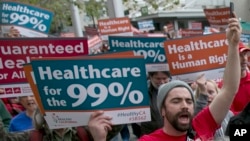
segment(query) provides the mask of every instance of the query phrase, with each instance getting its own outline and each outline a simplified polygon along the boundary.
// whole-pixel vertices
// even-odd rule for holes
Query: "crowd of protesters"
[[[171,72],[166,71],[152,72],[148,72],[148,91],[151,117],[151,121],[131,124],[133,132],[140,141],[160,141],[167,140],[171,141],[200,140],[204,141],[225,138],[225,132],[229,119],[235,115],[239,114],[250,101],[250,91],[247,90],[250,88],[250,73],[248,67],[248,57],[250,50],[240,42],[241,28],[239,21],[234,14],[234,18],[230,18],[228,22],[228,27],[225,33],[229,44],[227,56],[227,60],[222,82],[220,87],[212,80],[206,79],[206,76],[202,75],[192,84],[196,88],[192,88],[186,82],[177,80],[172,80],[171,76]],[[51,130],[46,123],[37,106],[35,99],[31,96],[26,96],[15,99],[4,99],[0,100],[0,141],[26,141],[39,138],[42,141],[84,141],[91,140],[98,141],[111,140],[125,129],[125,132],[131,132],[127,129],[127,125],[112,125],[112,117],[107,116],[104,111],[100,110],[92,113],[88,122],[88,126],[56,129]],[[6,34],[7,37],[18,37],[18,31],[11,27],[9,34]],[[108,46],[104,44],[101,52],[108,52]]]

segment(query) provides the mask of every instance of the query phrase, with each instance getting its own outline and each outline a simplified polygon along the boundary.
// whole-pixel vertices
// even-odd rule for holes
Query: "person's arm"
[[[195,104],[195,115],[196,115],[203,109],[208,105],[208,96],[205,94],[200,93],[199,97],[196,99]]]
[[[95,141],[106,141],[107,137],[108,131],[111,131],[112,129],[111,117],[104,115],[104,111],[97,111],[93,113],[92,113],[89,120],[88,125],[89,130],[94,140]]]
[[[206,81],[205,74],[200,75],[196,80],[196,83],[198,87],[197,88],[196,92],[199,92],[195,94],[197,95],[197,98],[195,102],[195,115],[196,115],[204,108],[208,105],[208,97],[207,90],[205,85]]]
[[[12,117],[11,116],[4,104],[0,98],[0,120],[2,120],[4,128],[5,131],[9,131],[8,130],[10,123]]]
[[[226,31],[226,35],[229,45],[228,49],[228,53],[226,65],[223,77],[223,84],[224,82],[222,89],[209,106],[209,107],[211,114],[218,125],[220,125],[225,117],[228,111],[236,93],[238,90],[239,85],[240,81],[240,60],[238,47],[240,40],[241,31],[241,27],[239,22],[237,18],[231,18],[229,20],[228,28]],[[235,14],[233,15],[236,17]]]

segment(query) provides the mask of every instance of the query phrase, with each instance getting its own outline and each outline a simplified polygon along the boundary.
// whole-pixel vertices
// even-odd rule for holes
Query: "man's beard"
[[[180,112],[179,112],[175,115],[171,115],[171,113],[167,111],[166,112],[165,117],[174,128],[178,131],[183,132],[187,131],[190,127],[191,125],[192,117],[191,113],[185,110],[184,110]],[[179,123],[178,119],[182,116],[186,117],[184,118],[189,118],[190,121],[189,124],[183,124]]]

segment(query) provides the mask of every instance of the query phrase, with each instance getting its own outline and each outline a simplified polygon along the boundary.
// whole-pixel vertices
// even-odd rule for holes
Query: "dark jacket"
[[[151,83],[148,90],[148,91],[150,102],[151,121],[147,122],[142,122],[141,125],[141,131],[142,135],[151,133],[157,129],[161,128],[162,126],[163,128],[163,119],[157,107],[157,96],[158,90],[153,87]]]

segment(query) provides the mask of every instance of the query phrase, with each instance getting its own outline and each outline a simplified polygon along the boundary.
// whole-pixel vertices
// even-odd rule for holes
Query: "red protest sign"
[[[88,49],[87,38],[31,38],[18,38],[16,39],[12,38],[6,39],[0,39],[0,84],[20,83],[27,82],[23,69],[23,65],[31,62],[31,58],[54,57],[66,57],[73,56],[88,55]]]
[[[225,33],[220,33],[218,34],[211,34],[203,36],[198,36],[181,39],[175,40],[169,40],[164,42],[164,47],[169,66],[170,71],[172,75],[177,75],[190,73],[208,70],[220,68],[223,68],[225,65],[227,54],[227,48],[228,44],[227,42]]]

